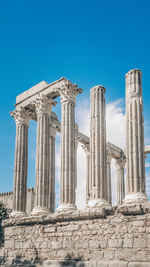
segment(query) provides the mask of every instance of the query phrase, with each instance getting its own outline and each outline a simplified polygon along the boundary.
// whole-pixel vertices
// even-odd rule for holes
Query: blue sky
[[[51,82],[64,76],[80,86],[84,91],[82,95],[77,98],[82,102],[89,97],[89,90],[93,85],[101,84],[106,87],[106,99],[107,103],[112,102],[118,99],[123,99],[125,94],[124,82],[124,76],[126,72],[133,68],[138,68],[142,70],[143,76],[143,97],[144,101],[145,133],[147,141],[150,135],[150,95],[149,90],[150,74],[150,0],[145,0],[115,1],[107,0],[103,1],[99,0],[78,0],[74,1],[66,0],[45,1],[33,0],[0,1],[0,88],[1,96],[0,101],[1,115],[0,148],[1,183],[0,192],[11,190],[13,181],[13,170],[15,139],[15,124],[9,113],[12,109],[17,95],[43,80]],[[34,177],[34,157],[36,137],[36,131],[35,124],[32,123],[30,130],[29,146],[33,146],[29,150],[30,154],[29,159],[30,167],[29,171],[30,179],[29,185],[33,185]]]

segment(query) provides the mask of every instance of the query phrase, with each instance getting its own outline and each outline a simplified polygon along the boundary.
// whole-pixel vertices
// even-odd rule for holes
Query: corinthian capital
[[[69,81],[71,80],[66,80],[64,85],[63,85],[59,88],[57,88],[58,91],[60,95],[61,101],[62,103],[67,101],[71,101],[71,102],[75,103],[76,99],[76,95],[80,94],[81,92],[82,94],[82,89],[77,87],[77,85],[75,84],[73,84]]]
[[[31,117],[31,112],[27,110],[26,110],[22,107],[21,107],[17,109],[12,112],[10,112],[11,117],[13,117],[16,123],[16,126],[25,125],[29,126],[29,121]]]
[[[58,103],[57,102],[52,100],[53,99],[50,99],[46,96],[42,94],[43,95],[38,95],[38,96],[34,102],[33,103],[34,106],[35,104],[37,115],[49,115],[51,114],[52,106],[54,106]]]

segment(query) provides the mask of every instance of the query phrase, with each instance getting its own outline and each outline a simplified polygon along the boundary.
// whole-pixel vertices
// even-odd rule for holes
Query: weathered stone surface
[[[137,203],[138,204],[128,204],[119,206],[118,211],[119,209],[119,212],[125,215],[134,215],[143,214],[143,211],[141,205]]]
[[[149,227],[147,224],[150,218],[149,214],[139,215],[132,215],[125,216],[121,214],[107,216],[100,218],[95,213],[95,217],[90,219],[88,212],[82,212],[71,219],[69,214],[69,218],[61,216],[57,221],[57,214],[52,216],[31,217],[18,219],[6,220],[2,225],[9,226],[5,228],[5,253],[10,261],[12,259],[17,255],[30,260],[36,258],[37,252],[39,258],[44,264],[45,260],[57,261],[57,263],[65,261],[66,257],[73,261],[81,259],[80,263],[88,262],[95,265],[94,261],[97,262],[98,266],[119,266],[128,266],[128,262],[141,263],[146,263],[150,261],[150,233],[148,233]],[[140,227],[145,230],[141,234],[139,230]],[[22,223],[24,219],[25,224]],[[102,265],[104,261],[106,264]]]

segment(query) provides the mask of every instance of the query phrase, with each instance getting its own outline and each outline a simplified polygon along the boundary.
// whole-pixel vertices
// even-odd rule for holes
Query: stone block
[[[100,240],[100,248],[107,248],[108,242],[107,240],[103,239],[104,240]]]
[[[92,240],[94,241],[89,241],[89,248],[94,249],[96,249],[100,247],[100,242],[96,240]]]
[[[150,267],[150,263],[146,262],[148,263],[144,262],[130,262],[128,265],[128,267]]]
[[[118,261],[120,262],[116,261],[112,261],[114,262],[109,262],[108,265],[108,267],[128,267],[128,263],[126,262]]]
[[[147,247],[147,243],[145,239],[143,238],[134,238],[134,242],[133,247],[136,248],[146,248]]]
[[[132,225],[133,223],[133,226],[138,227],[143,226],[144,225],[144,221],[142,220],[136,220],[138,221],[133,221]]]
[[[133,246],[133,239],[129,238],[124,238],[123,243],[123,247],[126,248],[132,248]]]
[[[90,267],[89,262],[79,261],[77,262],[76,262],[74,266],[77,267]]]
[[[56,227],[54,226],[55,227],[49,226],[51,227],[46,227],[45,229],[45,233],[51,233],[56,232]]]
[[[5,249],[14,249],[15,247],[15,242],[12,238],[12,240],[6,240],[4,245],[5,247]]]
[[[25,249],[30,249],[31,247],[31,242],[29,241],[25,241],[27,242],[22,242],[22,248]]]
[[[143,214],[143,211],[140,204],[125,204],[127,205],[123,205],[119,206],[119,212],[123,214],[124,215],[136,215]]]
[[[108,266],[109,263],[105,261],[97,261],[97,263],[96,267],[108,267],[109,265]]]
[[[97,262],[93,260],[89,261],[89,267],[97,267]]]
[[[113,260],[115,257],[115,251],[111,251],[107,250],[109,251],[104,251],[104,259],[109,260]]]
[[[59,247],[59,242],[52,241],[52,249],[58,249]]]
[[[111,248],[117,248],[122,247],[122,243],[123,243],[122,239],[110,239],[108,242],[108,247]]]
[[[135,255],[133,251],[134,250],[129,249],[131,250],[118,250],[120,251],[116,250],[115,251],[115,257],[113,257],[117,260],[124,261],[131,261],[129,260],[133,259],[134,255]]]
[[[22,249],[22,242],[15,241],[15,249]]]
[[[66,228],[66,231],[78,231],[80,227],[78,226],[80,225],[70,225],[66,226],[65,230]]]

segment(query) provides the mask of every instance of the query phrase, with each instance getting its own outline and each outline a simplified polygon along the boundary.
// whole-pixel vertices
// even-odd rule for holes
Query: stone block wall
[[[34,206],[34,201],[35,195],[34,188],[28,188],[27,191],[27,195],[26,210],[27,214],[30,215],[32,210]],[[6,208],[11,209],[12,209],[13,201],[13,192],[11,191],[12,192],[8,192],[0,193],[0,202],[2,202],[5,206]]]
[[[22,218],[20,219],[10,219],[3,222],[3,226],[5,227],[5,236],[4,257],[10,262],[17,258],[22,259],[22,261],[33,262],[37,264],[28,266],[69,266],[88,266],[121,266],[136,267],[140,266],[146,267],[150,266],[150,213],[139,215],[133,215],[125,216],[120,213],[113,215],[107,215],[103,209],[98,211],[77,211],[70,214],[63,215],[61,214],[54,214],[46,216]],[[9,265],[12,266],[18,266],[16,265]],[[21,266],[25,266],[27,265],[18,265]]]

